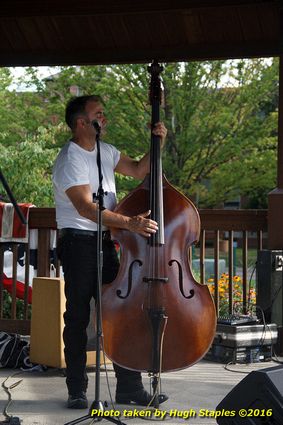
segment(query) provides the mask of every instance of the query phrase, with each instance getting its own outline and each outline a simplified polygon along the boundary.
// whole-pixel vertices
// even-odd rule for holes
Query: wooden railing
[[[220,261],[220,243],[226,242],[226,247],[222,248],[222,252],[227,250],[227,269],[225,270],[229,283],[228,306],[228,314],[234,313],[233,284],[233,279],[237,274],[241,279],[242,305],[237,307],[243,314],[247,313],[248,307],[249,293],[248,289],[250,285],[251,279],[255,274],[257,252],[267,246],[267,210],[200,210],[201,224],[201,231],[199,245],[200,255],[200,283],[206,283],[205,274],[205,265],[210,244],[212,247],[213,267],[214,288],[215,286],[214,298],[217,314],[219,314],[219,279],[221,274],[219,265]],[[235,254],[237,251],[237,247],[241,247],[241,256],[240,267],[236,262]],[[253,247],[253,257],[251,265],[250,263],[251,270],[249,270],[249,254]]]
[[[0,242],[0,330],[9,332],[18,333],[25,335],[30,333],[30,307],[28,303],[28,290],[30,282],[30,248],[29,243],[24,245],[25,267],[24,276],[24,298],[20,309],[19,302],[16,297],[17,279],[18,281],[17,270],[17,264],[20,246],[15,243],[4,244]],[[31,208],[29,215],[29,229],[38,229],[37,254],[37,265],[36,276],[50,276],[50,229],[56,230],[55,208]],[[11,306],[9,314],[7,314],[7,306],[5,306],[5,297],[3,285],[4,253],[7,248],[8,244],[13,255],[12,264],[12,283]],[[55,264],[56,275],[59,275],[59,263]],[[20,319],[19,316],[19,309],[20,310]]]
[[[215,288],[215,302],[217,313],[219,309],[219,295],[218,280],[220,273],[220,266],[221,246],[224,240],[227,247],[227,273],[229,277],[229,312],[233,313],[233,303],[232,280],[235,273],[235,242],[242,247],[242,255],[241,268],[243,297],[242,308],[245,313],[247,309],[248,283],[248,269],[249,247],[253,245],[255,250],[263,249],[264,245],[264,235],[267,231],[267,210],[200,210],[201,225],[200,242],[190,250],[190,257],[193,266],[195,260],[199,261],[199,279],[202,283],[206,283],[206,272],[208,257],[213,264],[213,272]],[[29,244],[24,245],[25,261],[24,298],[21,313],[21,318],[18,318],[16,293],[17,277],[18,244],[11,244],[11,250],[13,255],[12,266],[12,289],[9,318],[5,317],[4,312],[7,316],[7,309],[4,305],[3,273],[5,245],[0,243],[0,330],[24,334],[30,334],[30,308],[28,304],[28,292],[30,277],[30,249]],[[50,256],[50,229],[56,229],[55,212],[54,208],[34,208],[30,210],[29,229],[38,229],[37,266],[37,276],[50,276],[51,271]],[[58,277],[60,273],[60,264],[56,260],[53,266]]]

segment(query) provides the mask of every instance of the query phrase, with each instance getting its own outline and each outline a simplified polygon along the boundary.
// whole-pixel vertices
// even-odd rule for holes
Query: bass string
[[[166,278],[165,255],[165,249],[164,245],[156,244],[155,243],[152,247],[149,243],[148,248],[148,255],[149,265],[148,270],[149,280],[147,290],[147,298],[148,300],[147,305],[149,309],[155,309],[162,310],[165,306],[166,296],[164,288],[165,283],[160,279]]]

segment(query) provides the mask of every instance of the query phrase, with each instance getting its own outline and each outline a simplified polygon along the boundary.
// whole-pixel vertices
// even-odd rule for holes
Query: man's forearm
[[[143,179],[150,171],[150,155],[151,154],[147,153],[137,162],[137,168],[138,172],[137,173],[140,179]]]

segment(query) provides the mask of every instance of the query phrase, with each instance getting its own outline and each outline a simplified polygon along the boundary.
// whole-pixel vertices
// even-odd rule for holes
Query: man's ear
[[[78,119],[77,117],[76,123],[76,127],[74,128],[84,128],[86,126],[85,119],[81,117],[80,117]]]

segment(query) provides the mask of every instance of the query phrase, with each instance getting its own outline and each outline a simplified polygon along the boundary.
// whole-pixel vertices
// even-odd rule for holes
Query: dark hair
[[[67,124],[70,128],[73,131],[76,126],[76,119],[81,115],[85,115],[85,108],[87,103],[91,101],[103,103],[103,102],[100,96],[96,95],[89,95],[87,96],[82,96],[71,98],[68,103],[66,107],[65,116],[65,120]]]

